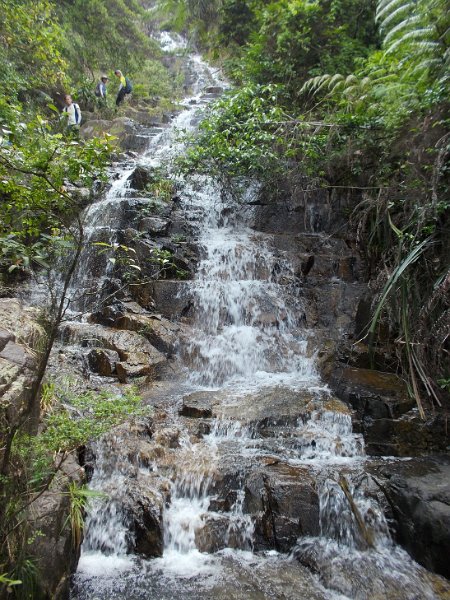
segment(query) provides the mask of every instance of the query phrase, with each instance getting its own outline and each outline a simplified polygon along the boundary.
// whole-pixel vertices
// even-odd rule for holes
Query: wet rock
[[[223,92],[223,88],[219,86],[210,86],[205,89],[205,92],[208,94],[222,94]]]
[[[119,354],[113,350],[109,350],[94,348],[88,353],[87,358],[90,369],[94,372],[102,376],[109,377],[114,376],[116,365],[120,360]]]
[[[145,168],[141,166],[136,166],[133,172],[128,179],[131,188],[135,189],[140,191],[145,190],[146,186],[154,181],[154,178],[150,169]]]
[[[212,416],[212,408],[211,393],[207,392],[195,392],[183,398],[182,408],[180,410],[180,415],[193,418],[208,418]]]
[[[256,470],[252,472],[245,485],[245,510],[255,517],[255,549],[261,549],[274,548],[283,552],[288,552],[295,544],[300,535],[318,535],[320,530],[319,521],[319,500],[313,475],[304,468],[291,466],[279,461],[275,461],[262,470]]]
[[[214,553],[225,548],[241,549],[244,550],[248,549],[248,541],[242,531],[239,523],[233,521],[233,516],[217,514],[208,514],[204,516],[202,526],[195,531],[195,542],[197,547],[200,552]]]
[[[336,369],[330,380],[330,384],[338,396],[352,406],[356,410],[358,418],[363,419],[369,417],[374,419],[398,417],[409,410],[414,406],[414,401],[409,396],[404,382],[396,375],[368,369],[346,368]]]
[[[117,362],[115,366],[118,379],[122,383],[128,383],[130,378],[135,378],[142,377],[146,376],[155,375],[155,370],[151,365],[140,362],[136,364],[131,364],[128,362]]]
[[[137,377],[147,375],[156,375],[167,360],[165,356],[149,343],[147,339],[135,332],[108,329],[99,325],[94,325],[72,322],[63,326],[61,331],[63,340],[75,340],[87,347],[99,347],[103,349],[112,350],[118,353],[121,362],[116,362],[116,371],[120,381],[125,382],[131,377]]]
[[[213,553],[228,547],[237,547],[229,544],[228,535],[229,519],[223,515],[206,515],[203,526],[195,531],[195,542],[196,546],[200,552]]]
[[[180,435],[180,430],[175,427],[169,427],[158,430],[155,434],[153,438],[155,443],[168,448],[174,449],[180,447],[179,439]]]
[[[151,283],[133,288],[132,292],[139,303],[144,306],[149,306],[155,309],[168,319],[177,318],[188,315],[192,305],[192,301],[188,295],[188,288],[185,282],[170,280],[151,281]]]
[[[70,455],[53,481],[49,490],[43,493],[32,505],[29,516],[31,529],[29,538],[33,542],[28,546],[27,551],[33,558],[39,571],[39,575],[33,597],[52,598],[56,600],[62,600],[68,597],[70,584],[70,578],[76,567],[78,561],[82,536],[78,539],[73,538],[69,517],[70,507],[70,497],[67,490],[70,482],[75,482],[79,485],[84,480],[84,472]]]
[[[123,315],[124,309],[123,304],[119,302],[115,302],[115,303],[104,307],[99,311],[92,313],[89,320],[94,323],[109,326],[115,326],[118,319]]]
[[[170,225],[170,221],[169,220],[156,217],[146,217],[139,222],[139,231],[148,233],[153,236],[166,236]]]
[[[371,419],[363,422],[361,428],[365,438],[367,454],[378,456],[417,456],[428,454],[446,452],[449,446],[448,425],[446,414],[426,412],[426,421],[422,420],[416,408],[396,419]]]
[[[314,476],[307,469],[300,467],[294,467],[281,462],[276,462],[262,470],[255,470],[246,481],[245,492],[245,506],[247,511],[255,517],[255,549],[261,549],[274,548],[279,551],[288,552],[295,544],[299,536],[310,535],[318,535],[320,531],[319,518],[319,500]]]
[[[147,136],[141,136],[137,134],[136,122],[125,116],[116,118],[111,121],[107,120],[90,120],[83,124],[80,130],[80,134],[83,139],[91,139],[94,137],[102,137],[107,134],[115,137],[114,143],[123,151],[134,151],[141,152],[146,149],[148,142]]]
[[[239,396],[235,401],[232,397],[224,397],[219,393],[213,392],[218,401],[215,411],[220,418],[240,420],[245,414],[245,422],[256,425],[259,432],[268,427],[277,426],[296,425],[299,418],[307,419],[314,410],[322,410],[329,406],[330,410],[350,414],[348,407],[341,401],[331,396],[321,396],[311,391],[305,390],[295,390],[281,386],[263,389],[255,394],[251,393]]]
[[[381,600],[442,599],[446,599],[450,592],[450,584],[441,577],[431,574],[418,565],[406,559],[403,553],[394,547],[363,552],[357,552],[341,546],[325,538],[309,539],[299,542],[293,553],[299,562],[318,574],[320,580],[326,588],[355,600]]]
[[[111,325],[119,329],[137,332],[146,338],[156,349],[169,355],[173,354],[178,340],[178,336],[181,329],[180,325],[173,323],[160,315],[153,314],[142,308],[137,303],[125,302],[103,308],[102,310],[92,315],[91,319],[98,323]]]
[[[169,355],[173,354],[177,341],[177,335],[181,328],[166,319],[151,315],[149,316],[130,317],[129,315],[125,315],[117,321],[117,326],[132,330],[139,331],[145,338],[149,340],[152,345],[160,351]]]
[[[450,578],[450,563],[448,559],[450,555],[450,456],[415,459],[407,462],[390,463],[374,469],[375,475],[381,479],[381,484],[391,506],[396,524],[398,540],[416,561],[432,571]]]
[[[162,556],[164,539],[163,532],[163,511],[165,500],[164,496],[158,491],[154,489],[155,485],[153,476],[150,476],[145,478],[141,478],[132,485],[129,489],[129,493],[127,497],[127,506],[132,523],[131,527],[134,534],[134,542],[130,549],[131,551],[149,558]]]

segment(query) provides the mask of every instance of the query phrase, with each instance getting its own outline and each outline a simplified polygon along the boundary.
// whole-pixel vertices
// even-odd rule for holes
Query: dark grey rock
[[[183,398],[182,408],[180,410],[180,415],[193,418],[208,418],[212,416],[212,404],[211,393],[207,392],[195,392]]]
[[[162,219],[158,217],[146,217],[140,221],[139,226],[139,231],[148,233],[154,236],[166,236],[170,225],[170,221],[166,219]]]
[[[375,472],[383,481],[382,486],[391,506],[396,523],[398,541],[403,545],[413,558],[428,569],[444,576],[450,579],[450,456],[420,458],[405,462],[399,462],[376,468]]]
[[[31,362],[31,358],[28,354],[26,350],[23,346],[12,341],[8,341],[4,348],[0,353],[0,358],[2,358],[21,367],[24,367]]]
[[[150,184],[153,180],[152,174],[150,170],[145,168],[141,166],[137,166],[133,172],[129,177],[128,180],[130,183],[130,187],[136,190],[144,190],[148,184]]]
[[[288,465],[275,460],[272,465],[268,465],[264,470],[254,471],[246,482],[246,496],[245,501],[246,511],[255,515],[255,549],[262,549],[273,548],[287,553],[295,544],[299,536],[318,535],[320,531],[319,518],[319,501],[314,477],[307,469]]]
[[[89,366],[92,371],[102,376],[109,377],[114,376],[116,365],[120,360],[119,354],[115,351],[98,348],[94,348],[89,352],[87,357]]]
[[[336,395],[346,402],[348,402],[357,413],[358,418],[364,419],[369,417],[373,419],[390,418],[396,418],[408,411],[414,406],[414,400],[410,398],[404,382],[394,374],[367,369],[350,368],[340,368],[333,372],[329,382]]]
[[[30,513],[30,523],[31,529],[36,535],[30,535],[32,542],[27,550],[35,561],[39,574],[33,598],[51,598],[55,600],[65,600],[69,596],[70,578],[76,567],[79,557],[82,532],[78,540],[73,538],[69,517],[70,509],[70,498],[67,490],[70,482],[82,483],[84,476],[83,471],[76,462],[74,458],[69,455],[60,471],[55,478],[49,490],[43,493],[32,505]]]
[[[3,329],[0,328],[0,352],[4,349],[8,342],[13,341],[14,341],[14,336],[10,331]]]

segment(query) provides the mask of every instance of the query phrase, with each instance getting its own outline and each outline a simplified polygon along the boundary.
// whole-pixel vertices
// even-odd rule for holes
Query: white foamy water
[[[96,469],[90,486],[109,495],[93,502],[86,520],[86,534],[73,594],[74,600],[171,600],[219,600],[368,600],[372,597],[358,577],[365,569],[372,586],[387,593],[376,598],[433,598],[431,588],[423,573],[392,541],[382,505],[369,479],[364,477],[364,443],[361,435],[353,433],[351,415],[345,408],[328,405],[329,393],[316,372],[313,357],[307,352],[307,332],[302,325],[304,308],[292,267],[272,246],[271,236],[257,233],[251,228],[254,209],[224,197],[213,181],[199,176],[190,182],[179,180],[183,209],[202,251],[195,279],[185,283],[193,300],[191,327],[181,344],[180,354],[185,366],[186,380],[179,383],[194,393],[200,391],[211,395],[215,418],[202,433],[183,424],[175,409],[172,423],[182,431],[173,447],[165,452],[159,468],[157,456],[149,469],[167,472],[167,500],[163,508],[164,556],[148,561],[128,553],[133,541],[126,504],[132,488],[142,483],[141,473],[130,456],[122,456],[120,443],[105,440],[96,447]],[[275,551],[255,554],[257,517],[272,511],[265,486],[269,486],[263,465],[280,466],[295,495],[297,478],[315,476],[310,493],[318,497],[320,536],[300,538],[292,558]],[[197,77],[192,97],[184,100],[185,111],[175,118],[170,126],[149,141],[149,149],[138,163],[155,168],[172,159],[183,147],[177,132],[193,130],[200,115],[203,92],[207,86],[226,85],[197,55],[190,60]],[[90,232],[94,237],[106,227],[112,240],[122,214],[120,209],[129,201],[127,180],[135,165],[125,166],[102,202],[89,209]],[[162,35],[166,50],[181,50],[185,47],[178,38]],[[249,493],[249,482],[254,468],[263,474]],[[265,499],[252,512],[248,505],[252,495]],[[247,201],[258,191],[255,185],[248,184]],[[297,562],[297,558],[320,573],[315,576]],[[169,404],[180,405],[182,396],[175,396]],[[401,584],[394,586],[397,573]],[[372,541],[368,550],[366,537]]]

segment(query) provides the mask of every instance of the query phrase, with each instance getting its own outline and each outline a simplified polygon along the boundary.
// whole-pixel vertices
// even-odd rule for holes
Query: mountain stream
[[[318,375],[307,341],[314,333],[304,329],[298,279],[292,277],[292,266],[272,250],[271,236],[252,229],[253,208],[248,201],[243,207],[222,195],[213,181],[201,177],[179,182],[181,206],[201,253],[195,278],[185,283],[193,306],[189,327],[183,330],[177,354],[178,371],[146,392],[161,422],[150,434],[121,427],[94,445],[95,464],[90,487],[107,495],[93,501],[88,511],[81,555],[72,588],[72,600],[216,599],[220,600],[429,599],[444,597],[443,581],[415,563],[392,539],[384,496],[367,470],[363,436],[353,432],[350,409],[333,397]],[[146,153],[120,167],[110,189],[101,200],[88,208],[89,236],[114,242],[127,206],[132,200],[128,178],[138,164],[151,169],[167,162],[183,148],[177,140],[177,130],[193,130],[213,94],[204,94],[205,88],[224,87],[224,82],[199,56],[188,59],[196,77],[192,96],[184,100],[184,109],[167,128],[149,133]],[[144,502],[153,506],[152,523],[162,526],[160,552],[139,546],[131,504]],[[77,289],[100,288],[109,271],[105,260],[98,264],[86,250],[76,277]],[[140,452],[128,449],[131,434],[140,440]],[[258,191],[249,187],[246,193],[249,200]]]

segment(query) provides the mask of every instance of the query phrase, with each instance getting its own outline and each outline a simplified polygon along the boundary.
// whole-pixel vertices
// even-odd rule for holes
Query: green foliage
[[[72,542],[75,548],[79,548],[81,543],[84,526],[84,519],[86,508],[90,500],[106,496],[101,492],[91,490],[85,485],[79,485],[75,482],[70,482],[67,493],[69,497],[70,507],[68,518],[68,522],[70,523]]]
[[[1,586],[5,586],[6,588],[7,593],[11,593],[14,586],[22,585],[22,581],[20,580],[11,579],[7,574],[0,574],[0,584]]]
[[[20,598],[33,598],[39,577],[37,566],[30,553],[30,546],[40,533],[36,523],[31,528],[30,519],[34,502],[44,493],[50,491],[67,456],[79,447],[92,441],[126,420],[148,415],[148,407],[142,406],[142,400],[132,387],[121,393],[87,392],[80,395],[72,391],[70,382],[59,385],[49,382],[45,386],[42,402],[46,407],[39,434],[31,435],[22,429],[17,432],[13,443],[9,474],[2,476],[2,494],[0,498],[0,506],[2,517],[0,528],[0,569],[6,573],[0,580],[0,584],[7,586],[23,584],[17,593]],[[72,543],[79,544],[83,523],[83,513],[88,500],[99,495],[73,482],[68,482],[66,493],[69,499],[68,521],[72,534]]]
[[[445,0],[383,0],[368,3],[357,0],[270,0],[261,3],[250,0],[224,0],[220,9],[219,40],[228,47],[226,65],[237,82],[252,82],[218,102],[201,126],[198,139],[191,142],[183,168],[214,175],[230,189],[234,177],[254,177],[267,184],[264,189],[277,192],[277,179],[285,189],[295,189],[307,174],[315,187],[335,188],[356,198],[351,221],[379,294],[370,334],[375,345],[380,323],[394,341],[400,366],[408,376],[411,390],[421,407],[424,393],[433,403],[441,402],[437,380],[447,376],[449,314],[448,291],[449,182],[448,159],[450,151],[447,119],[449,83],[449,19]],[[277,91],[268,100],[266,85]],[[238,19],[240,9],[248,16],[245,22]]]
[[[155,247],[149,247],[146,256],[140,256],[132,246],[116,243],[95,242],[94,245],[100,248],[100,252],[108,252],[109,256],[108,261],[116,267],[118,276],[124,283],[124,287],[145,285],[151,281],[163,279],[170,277],[181,279],[186,278],[187,272],[183,269],[178,267],[172,251]]]
[[[204,43],[209,37],[215,33],[217,23],[221,4],[221,0],[160,0],[158,7],[161,13],[169,17],[166,26],[182,31],[188,28],[193,36],[199,41]]]
[[[256,85],[248,85],[226,95],[214,104],[206,119],[200,125],[200,134],[194,138],[185,158],[180,159],[180,167],[185,171],[193,171],[220,177],[233,177],[237,176],[254,177],[262,177],[279,169],[279,155],[275,146],[277,139],[274,132],[285,118],[283,111],[278,104],[283,89],[275,85],[262,86]]]
[[[70,73],[75,80],[81,73],[90,73],[93,79],[93,72],[121,70],[127,74],[139,71],[149,53],[157,53],[157,46],[145,33],[142,25],[148,20],[148,13],[137,0],[64,0],[58,4],[60,19],[66,29],[65,50],[71,64],[80,73]]]
[[[2,84],[2,94],[7,94],[11,98],[15,98],[19,91],[29,91],[35,89],[48,90],[65,82],[65,72],[67,65],[62,53],[63,30],[55,18],[55,5],[49,0],[2,0],[1,6],[2,18],[0,22],[0,42],[2,49],[0,56],[0,80]]]
[[[28,121],[23,121],[19,106],[9,106],[7,115],[2,118],[0,113],[0,133],[4,137],[0,149],[0,270],[11,272],[15,270],[28,271],[34,264],[46,267],[54,255],[66,250],[70,244],[70,234],[71,221],[79,206],[76,194],[76,187],[90,187],[94,180],[102,176],[111,148],[108,138],[91,140],[83,144],[60,132],[59,118],[47,119],[38,114]],[[72,191],[66,191],[70,185]],[[2,106],[0,97],[0,111]]]

